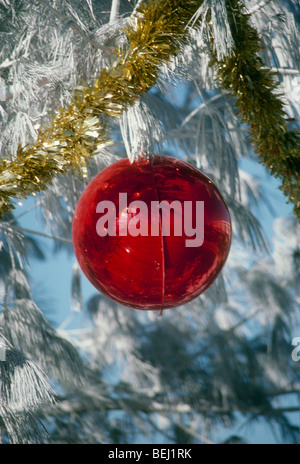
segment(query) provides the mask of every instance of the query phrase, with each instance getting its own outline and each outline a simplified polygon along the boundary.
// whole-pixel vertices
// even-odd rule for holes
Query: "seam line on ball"
[[[160,234],[161,250],[161,264],[162,282],[162,286],[161,305],[160,314],[161,316],[164,308],[165,294],[165,269],[164,248],[164,242],[162,234],[161,210],[158,211],[159,215],[159,230]],[[150,162],[150,168],[152,172],[153,180],[154,190],[156,197],[156,199],[159,203],[160,199],[158,192],[155,178],[154,163]]]

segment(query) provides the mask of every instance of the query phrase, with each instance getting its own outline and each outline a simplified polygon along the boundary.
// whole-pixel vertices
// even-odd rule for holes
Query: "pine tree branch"
[[[135,7],[133,11],[133,14],[134,16],[143,2],[145,0],[138,0]]]
[[[159,433],[168,440],[170,441],[168,442],[172,442],[174,438],[168,431],[169,430],[163,429],[156,424],[155,420],[151,420],[153,419],[150,417],[148,419],[149,424],[152,428],[155,431]]]
[[[268,408],[253,406],[233,405],[230,407],[223,407],[212,404],[202,405],[193,405],[192,408],[189,404],[171,403],[160,403],[150,398],[145,397],[139,398],[109,398],[107,402],[102,399],[98,400],[94,397],[90,398],[82,398],[81,400],[69,399],[57,396],[54,404],[38,414],[39,418],[54,417],[58,417],[64,415],[79,414],[83,414],[97,411],[102,412],[107,411],[114,411],[127,410],[138,411],[147,414],[153,414],[157,413],[168,414],[180,414],[195,413],[204,415],[213,413],[223,415],[230,415],[234,413],[249,414],[263,416],[276,416],[288,413],[299,413],[300,405],[281,407]]]
[[[260,2],[251,9],[249,10],[248,14],[250,14],[250,15],[255,13],[266,6],[272,1],[270,0],[264,0]]]
[[[300,75],[300,70],[287,68],[271,68],[270,70],[274,73],[288,75]],[[263,67],[262,69],[268,69],[264,67]]]
[[[72,21],[71,21],[66,18],[48,3],[47,0],[38,0],[38,1],[51,11],[54,16],[59,19],[65,24],[67,24],[86,41],[89,43],[94,47],[105,52],[107,52],[111,50],[111,48],[103,45],[100,45],[95,42],[91,39],[83,32],[79,26]]]
[[[217,444],[215,443],[204,436],[199,434],[190,428],[185,426],[184,424],[178,421],[173,421],[174,425],[181,429],[186,433],[195,438],[202,443],[208,444],[210,445]]]
[[[224,93],[220,93],[211,98],[209,100],[202,103],[196,108],[193,110],[191,112],[182,122],[181,125],[181,127],[183,127],[198,113],[208,106],[209,104],[214,102],[218,100],[219,99],[224,97]]]
[[[104,69],[94,86],[78,88],[71,105],[66,111],[63,107],[51,126],[46,131],[40,131],[38,140],[30,147],[23,148],[20,144],[14,162],[4,159],[0,164],[0,209],[3,214],[13,208],[12,198],[22,198],[34,192],[44,190],[55,175],[74,169],[86,175],[86,160],[109,143],[107,118],[118,118],[155,84],[162,64],[180,52],[179,43],[185,44],[187,40],[186,24],[194,17],[200,22],[203,1],[199,0],[191,2],[159,0],[141,3],[136,11],[135,26],[126,28],[126,32],[130,46],[124,53],[117,49],[118,59],[110,69]],[[288,131],[286,127],[283,108],[284,104],[273,91],[277,86],[270,71],[263,68],[262,63],[257,53],[260,48],[259,38],[256,30],[251,26],[238,1],[226,2],[227,14],[229,18],[231,34],[234,39],[235,51],[219,60],[220,51],[216,47],[212,38],[212,53],[214,57],[210,64],[217,66],[222,89],[230,92],[235,97],[243,122],[249,123],[249,132],[261,162],[269,169],[274,176],[283,179],[281,188],[295,205],[294,212],[300,211],[300,190],[297,183],[299,174],[299,138],[296,131]],[[186,118],[184,124],[193,117],[193,113]],[[103,122],[98,120],[100,113],[103,117]],[[47,6],[47,0],[39,0]]]
[[[67,398],[57,395],[54,399],[54,403],[46,408],[37,411],[36,415],[39,419],[56,418],[77,414],[82,415],[98,412],[101,413],[113,411],[133,411],[148,414],[163,414],[170,418],[174,414],[178,415],[189,413],[201,414],[205,415],[218,414],[222,416],[227,416],[235,413],[246,414],[263,417],[276,417],[290,413],[299,413],[300,406],[296,405],[287,407],[268,408],[252,406],[234,405],[227,407],[218,406],[213,404],[201,405],[193,404],[193,408],[188,404],[175,402],[174,404],[167,402],[161,403],[145,396],[132,398],[127,397],[117,398],[110,397],[104,398],[99,391],[100,395],[87,396],[81,393],[81,399],[73,398]],[[4,424],[0,416],[0,426],[4,426]],[[286,394],[290,394],[294,391],[287,391]],[[196,438],[200,439],[199,435],[194,435]],[[190,429],[184,431],[191,433]],[[284,392],[280,392],[281,397]],[[297,389],[295,393],[299,393]],[[176,424],[179,424],[177,420]]]
[[[41,204],[41,200],[38,201],[30,207],[24,211],[19,214],[19,215],[14,216],[9,220],[5,222],[8,224],[13,224],[19,220],[22,217],[27,214],[31,211],[37,208]]]
[[[247,123],[254,150],[259,156],[259,160],[270,172],[273,176],[279,178],[282,184],[280,188],[294,206],[294,214],[300,217],[300,189],[299,185],[300,171],[300,141],[299,132],[288,129],[287,124],[288,117],[284,107],[284,103],[276,91],[279,85],[270,69],[265,67],[259,54],[262,47],[258,31],[250,24],[249,16],[243,12],[243,5],[237,0],[231,0],[228,4],[228,14],[234,42],[234,47],[232,55],[221,60],[220,61],[212,48],[213,59],[210,64],[216,67],[222,90],[228,91],[235,100],[236,107],[243,123]]]
[[[250,312],[243,318],[234,325],[231,327],[225,330],[225,333],[229,335],[231,334],[237,329],[246,323],[253,318],[264,309],[263,307],[259,306],[251,312]]]
[[[109,23],[110,23],[114,22],[117,18],[119,14],[120,4],[120,0],[112,0],[112,4],[111,9]]]
[[[45,238],[49,238],[58,241],[70,244],[74,243],[71,240],[60,237],[55,236],[51,234],[48,234],[40,232],[25,228],[17,226],[12,225],[8,226],[7,223],[0,222],[0,228],[1,228],[7,231],[11,231],[15,230],[27,234],[40,236]]]
[[[300,394],[300,383],[298,386],[297,384],[293,387],[289,388],[280,390],[276,390],[276,391],[272,393],[273,392],[268,393],[268,397],[270,397],[274,398],[289,395],[296,394]],[[299,409],[300,411],[300,408]]]
[[[187,24],[202,0],[192,0],[188,4],[182,0],[158,0],[142,3],[137,11],[134,24],[126,29],[129,45],[125,51],[116,49],[118,59],[108,68],[103,69],[93,86],[78,86],[68,109],[62,108],[53,119],[52,125],[45,130],[40,130],[37,141],[30,147],[18,147],[14,160],[3,159],[0,163],[0,210],[2,215],[14,207],[12,199],[25,197],[35,192],[45,190],[56,175],[74,170],[87,176],[86,161],[112,141],[108,136],[108,126],[111,119],[120,117],[124,111],[133,106],[156,83],[161,65],[180,52],[180,45],[186,43],[188,39]]]

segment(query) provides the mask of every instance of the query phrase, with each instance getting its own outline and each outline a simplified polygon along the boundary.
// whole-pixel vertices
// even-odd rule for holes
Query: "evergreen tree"
[[[0,285],[0,422],[2,443],[229,443],[251,442],[251,434],[258,427],[272,430],[275,442],[299,442],[299,380],[293,341],[300,334],[298,310],[299,300],[299,128],[300,94],[299,3],[295,0],[252,1],[202,0],[148,0],[70,0],[0,0]],[[46,258],[33,230],[25,228],[22,220],[34,210],[41,224],[37,233],[53,239],[55,253],[67,251],[73,256],[71,232],[74,209],[84,188],[101,169],[124,156],[134,160],[142,153],[178,156],[199,168],[217,184],[230,210],[233,233],[231,252],[222,273],[205,293],[184,306],[159,313],[125,308],[95,291],[87,300],[82,288],[82,273],[75,263],[72,281],[70,314],[82,312],[85,326],[70,331],[67,323],[58,329],[45,303],[39,304],[34,293],[30,262]],[[273,234],[266,233],[259,219],[269,210],[275,216]],[[289,216],[279,217],[276,204],[289,200],[291,205]],[[257,169],[265,173],[262,180],[252,172]],[[17,202],[29,197],[23,206]]]

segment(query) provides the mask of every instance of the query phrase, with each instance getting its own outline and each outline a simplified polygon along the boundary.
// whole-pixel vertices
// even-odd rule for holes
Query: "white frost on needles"
[[[201,15],[202,17],[201,25],[199,29],[200,36],[202,41],[205,35],[209,32],[212,34],[214,41],[214,47],[219,61],[230,55],[234,42],[232,37],[230,25],[228,20],[227,9],[224,0],[205,0],[193,16],[189,25],[193,26]],[[209,13],[211,16],[211,25],[208,26],[208,23],[206,19]],[[210,31],[206,31],[209,26]]]
[[[144,102],[138,101],[123,114],[120,120],[120,127],[127,155],[131,162],[135,160],[143,153],[147,156],[148,153],[153,153],[155,150],[155,146],[159,145],[159,141],[162,139],[163,135],[160,122],[154,116],[147,105]]]

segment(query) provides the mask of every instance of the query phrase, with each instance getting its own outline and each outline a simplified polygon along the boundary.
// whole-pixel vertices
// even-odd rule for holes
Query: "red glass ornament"
[[[184,304],[198,296],[208,288],[220,273],[229,252],[231,240],[231,225],[228,209],[220,193],[211,180],[194,167],[183,161],[167,156],[154,156],[150,160],[144,159],[131,163],[127,158],[116,162],[99,173],[84,190],[75,211],[73,223],[73,246],[80,266],[91,283],[103,294],[122,304],[133,308],[150,310],[170,308]],[[158,205],[163,206],[158,213]],[[205,237],[201,237],[201,227]],[[203,221],[200,221],[204,210]],[[131,203],[137,201],[143,203]]]

